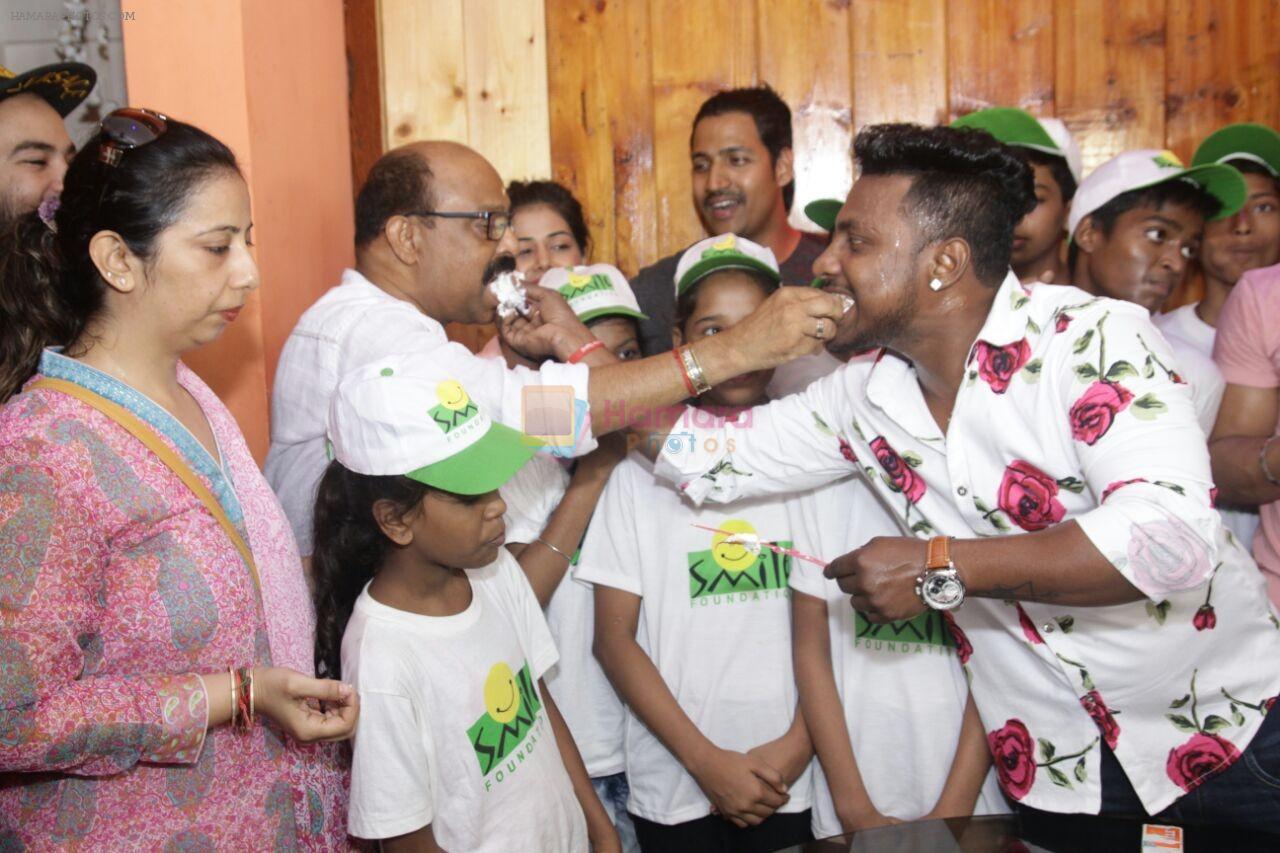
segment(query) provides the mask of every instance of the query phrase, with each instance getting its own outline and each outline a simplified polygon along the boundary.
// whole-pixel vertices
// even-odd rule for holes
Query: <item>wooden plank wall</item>
[[[1280,0],[605,0],[379,0],[384,146],[439,136],[468,142],[490,158],[506,178],[552,176],[570,186],[586,208],[595,243],[594,260],[615,262],[628,274],[702,235],[690,199],[688,144],[691,119],[704,98],[724,87],[769,81],[793,109],[798,173],[794,221],[808,199],[843,194],[852,180],[848,151],[853,134],[863,125],[890,120],[943,121],[987,105],[1010,104],[1063,119],[1079,138],[1087,170],[1127,147],[1167,147],[1187,159],[1199,138],[1223,123],[1254,120],[1280,127]]]

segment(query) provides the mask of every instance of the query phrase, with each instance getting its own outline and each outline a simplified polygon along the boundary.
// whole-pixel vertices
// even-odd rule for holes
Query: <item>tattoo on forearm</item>
[[[1011,586],[998,584],[986,590],[974,590],[971,594],[976,596],[1004,600],[1051,601],[1060,598],[1059,593],[1051,590],[1043,590],[1037,589],[1033,581],[1029,580]]]

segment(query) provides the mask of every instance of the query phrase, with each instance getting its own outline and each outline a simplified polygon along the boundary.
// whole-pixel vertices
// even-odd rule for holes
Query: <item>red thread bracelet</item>
[[[682,379],[688,392],[688,396],[692,398],[698,396],[680,353],[680,347],[675,347],[671,352],[679,368]]]
[[[576,350],[567,360],[567,364],[577,364],[592,352],[605,346],[604,342],[598,339],[593,339]]]

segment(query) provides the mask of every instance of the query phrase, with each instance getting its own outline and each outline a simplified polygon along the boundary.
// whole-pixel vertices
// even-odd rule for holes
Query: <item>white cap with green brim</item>
[[[772,250],[731,233],[705,239],[688,248],[681,257],[675,273],[675,285],[677,298],[699,281],[715,271],[726,269],[742,269],[758,272],[775,282],[781,281],[778,263]]]
[[[1081,183],[1072,202],[1068,220],[1068,233],[1074,237],[1077,228],[1084,218],[1126,192],[1148,188],[1173,180],[1184,180],[1195,185],[1220,202],[1220,211],[1209,219],[1216,220],[1231,216],[1241,208],[1247,196],[1247,187],[1241,174],[1231,166],[1215,164],[1187,167],[1172,152],[1165,150],[1146,149],[1121,153],[1098,167]]]
[[[565,298],[580,320],[585,323],[608,316],[619,316],[642,320],[649,318],[640,311],[636,297],[622,272],[612,265],[604,264],[595,264],[590,266],[564,267],[549,269],[538,282],[541,287],[558,291]]]
[[[539,448],[538,440],[488,418],[459,381],[435,366],[430,352],[410,352],[380,359],[348,373],[340,382],[328,408],[328,434],[334,458],[349,470],[366,475],[403,475],[438,489],[465,495],[484,494],[506,483]]]
[[[1237,123],[1222,128],[1209,135],[1197,148],[1192,159],[1193,166],[1215,163],[1224,163],[1236,159],[1250,160],[1266,168],[1273,177],[1280,178],[1280,133],[1265,125],[1254,123]]]
[[[985,130],[1002,143],[1031,149],[1063,158],[1074,179],[1079,183],[1082,172],[1082,158],[1078,145],[1063,122],[1055,118],[1036,118],[1023,110],[1011,107],[994,107],[973,112],[960,117],[951,123],[952,128],[975,128]]]

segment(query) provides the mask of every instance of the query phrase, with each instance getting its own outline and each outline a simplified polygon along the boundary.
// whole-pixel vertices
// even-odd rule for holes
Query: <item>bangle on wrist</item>
[[[604,342],[598,339],[594,339],[584,344],[568,357],[565,363],[572,364],[576,364],[583,360],[589,354],[605,346]]]
[[[1280,477],[1277,477],[1271,470],[1267,460],[1267,453],[1271,444],[1280,438],[1280,434],[1276,434],[1266,439],[1261,446],[1258,457],[1258,461],[1260,469],[1265,479],[1273,485],[1280,486]]]
[[[690,392],[691,396],[700,396],[710,390],[713,386],[707,381],[701,366],[689,345],[684,345],[674,349],[673,352],[680,366],[686,387]]]
[[[234,730],[236,726],[238,704],[237,687],[237,680],[234,667],[228,665],[228,672],[230,683],[230,712],[229,725]]]
[[[565,560],[568,565],[572,565],[572,557],[559,548],[548,541],[541,537],[537,537],[534,541],[543,545],[565,559]]]
[[[677,364],[682,380],[687,392],[688,397],[693,397],[697,396],[695,390],[679,352],[680,348],[672,348],[671,353]]]

